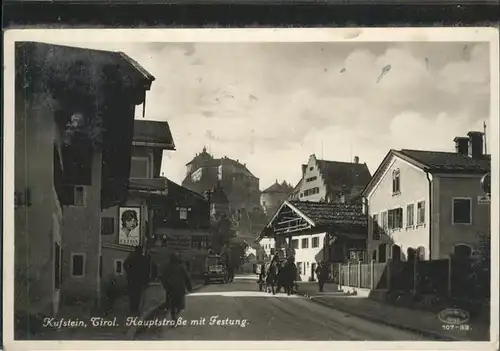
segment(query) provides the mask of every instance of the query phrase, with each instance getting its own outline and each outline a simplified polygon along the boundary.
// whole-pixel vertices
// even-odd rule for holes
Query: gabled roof
[[[363,212],[362,204],[352,204],[332,203],[320,202],[298,201],[294,201],[289,203],[292,205],[314,222],[314,226],[344,226],[342,225],[351,226],[367,226],[367,217]]]
[[[356,163],[334,161],[317,160],[318,166],[324,180],[326,187],[330,190],[335,187],[342,187],[351,188],[354,186],[365,186],[370,181],[371,177],[368,167],[365,162],[364,164]]]
[[[485,174],[491,171],[491,155],[485,155],[480,158],[474,158],[454,152],[427,151],[423,150],[413,150],[407,149],[397,150],[391,149],[386,155],[375,172],[371,180],[366,186],[362,193],[365,197],[369,193],[382,176],[389,165],[388,164],[392,157],[397,157],[421,169],[426,172],[435,173]]]
[[[134,122],[134,132],[133,143],[137,145],[142,144],[148,144],[148,146],[155,146],[170,150],[175,150],[175,145],[168,122],[162,121],[140,120],[136,119]]]
[[[297,201],[284,201],[256,240],[258,240],[267,234],[272,230],[283,231],[284,227],[277,229],[271,229],[284,223],[299,220],[298,228],[290,228],[290,230],[286,230],[287,233],[298,232],[305,230],[316,229],[335,232],[356,234],[361,236],[366,235],[367,227],[367,217],[363,212],[362,204],[325,203],[321,202]],[[289,219],[290,215],[286,215],[286,221],[279,223],[281,212],[290,210],[295,213],[296,219]]]
[[[280,185],[276,179],[276,182],[262,192],[263,193],[285,193],[283,194],[290,193],[293,189],[293,188],[289,186],[285,186],[282,182]]]
[[[448,172],[479,173],[488,173],[491,169],[491,155],[485,155],[481,158],[474,158],[454,152],[447,152],[429,151],[404,149],[399,151],[395,151],[395,154],[409,161],[413,160],[413,163],[421,168],[425,168],[430,171],[439,172],[439,171]]]

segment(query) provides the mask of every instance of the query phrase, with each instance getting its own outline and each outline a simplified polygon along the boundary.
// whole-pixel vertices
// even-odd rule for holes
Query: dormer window
[[[392,191],[393,195],[399,194],[400,192],[400,171],[401,170],[397,169],[393,171],[392,176]]]

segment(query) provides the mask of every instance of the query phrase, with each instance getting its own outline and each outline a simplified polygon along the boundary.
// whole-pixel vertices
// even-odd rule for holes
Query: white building
[[[399,260],[406,260],[417,255],[422,259],[443,259],[452,254],[470,256],[474,254],[479,233],[490,233],[490,208],[489,201],[484,201],[484,193],[480,186],[481,177],[490,171],[491,156],[483,154],[483,141],[481,132],[470,132],[467,137],[455,138],[456,152],[445,152],[410,150],[390,150],[364,191],[370,220],[367,247],[370,257],[379,262],[384,262],[388,259]]]

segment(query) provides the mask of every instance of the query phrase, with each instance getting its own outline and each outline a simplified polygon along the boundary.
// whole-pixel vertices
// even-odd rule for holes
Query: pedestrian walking
[[[295,263],[294,262],[294,258],[293,256],[289,256],[283,268],[284,272],[283,273],[283,279],[285,284],[285,288],[287,295],[291,295],[293,292],[294,284],[296,277],[297,272]]]
[[[283,282],[284,274],[283,267],[281,263],[281,262],[278,261],[276,264],[277,276],[276,293],[280,293],[282,288],[284,288],[284,280]]]
[[[273,259],[270,264],[266,275],[266,280],[267,290],[270,294],[272,292],[273,296],[276,293],[275,288],[276,281],[277,279],[276,264]]]
[[[143,291],[149,280],[148,274],[149,269],[147,261],[143,254],[141,246],[137,246],[131,254],[127,258],[124,264],[124,268],[127,276],[129,296],[130,310],[131,313],[137,315],[140,309],[142,299]]]
[[[319,287],[319,291],[322,292],[323,292],[324,284],[325,282],[328,278],[328,270],[326,264],[325,265],[324,261],[321,261],[315,271],[318,281]]]
[[[170,262],[162,268],[161,281],[166,293],[166,300],[167,308],[170,308],[171,319],[175,321],[178,317],[180,312],[185,309],[185,298],[186,292],[192,292],[192,285],[187,270],[178,253],[173,253],[170,258]]]

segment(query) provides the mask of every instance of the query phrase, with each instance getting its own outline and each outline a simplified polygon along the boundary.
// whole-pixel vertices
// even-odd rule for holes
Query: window
[[[208,236],[202,235],[198,235],[200,236],[193,236],[191,240],[191,247],[195,249],[209,248],[209,243]]]
[[[71,263],[71,276],[74,277],[84,277],[85,269],[84,271],[85,265],[85,254],[72,254]]]
[[[115,275],[123,275],[123,261],[119,259],[115,259],[117,260],[114,260],[114,271]]]
[[[273,255],[275,254],[275,249],[274,248],[270,248],[270,254]]]
[[[110,235],[114,234],[114,230],[115,220],[113,217],[104,217],[102,218],[101,219],[101,234],[104,235]]]
[[[425,201],[421,201],[417,203],[417,225],[424,224],[425,222]]]
[[[453,198],[452,207],[453,205],[452,214],[452,224],[472,224],[472,202],[470,198]]]
[[[55,290],[60,290],[62,273],[61,256],[61,248],[59,244],[55,242],[54,248],[55,252],[54,269],[54,278],[55,276],[54,282],[54,286]]]
[[[179,218],[183,220],[186,220],[187,218],[188,210],[189,209],[185,208],[180,207],[182,208],[177,208],[177,209],[179,212]]]
[[[67,201],[68,205],[73,206],[85,206],[85,204],[84,199],[85,201],[84,192],[84,186],[78,185],[76,186],[69,186],[66,193],[67,197]]]
[[[399,194],[400,192],[400,171],[401,170],[397,169],[393,171],[392,176],[392,190],[393,194]]]
[[[298,270],[298,274],[301,275],[303,274],[303,269],[302,262],[298,262],[297,265]]]
[[[397,208],[388,211],[388,228],[391,229],[397,229],[402,228],[402,208]]]
[[[146,157],[132,157],[131,161],[130,178],[149,178],[149,159]]]
[[[293,239],[292,242],[292,249],[298,249],[299,244],[298,239]]]
[[[388,213],[386,212],[382,212],[381,216],[382,222],[382,231],[385,232],[388,228]]]
[[[313,177],[308,178],[307,177],[306,182],[311,182],[316,180],[318,178],[315,176]]]
[[[319,246],[319,238],[317,237],[313,237],[312,240],[312,248],[318,248]]]
[[[303,240],[302,238],[302,247],[303,249],[307,249],[309,246],[309,240],[308,238],[304,238]]]
[[[373,220],[372,237],[373,240],[380,240],[380,229],[378,221],[378,214],[374,214],[373,216]]]
[[[309,169],[311,172],[314,168],[315,167],[310,167]]]
[[[414,225],[414,204],[410,204],[408,205],[407,206],[407,215],[406,226],[409,227]]]

